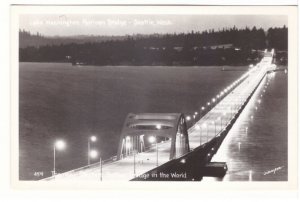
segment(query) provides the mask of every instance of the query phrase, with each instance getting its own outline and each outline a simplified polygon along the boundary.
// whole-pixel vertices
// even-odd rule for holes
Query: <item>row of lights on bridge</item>
[[[239,79],[232,84],[219,94],[217,96],[217,98],[219,98],[221,94],[222,95],[228,91],[239,83],[241,79],[243,79],[250,74],[253,69],[252,70],[245,74]],[[208,124],[204,123],[203,122],[202,126],[196,125],[195,128],[197,130],[201,129],[202,127],[206,128]],[[264,88],[263,92],[265,92],[266,88],[269,84],[269,82],[267,82],[266,86]],[[248,128],[246,125],[245,130],[247,136],[248,133]],[[251,170],[249,175],[251,175],[249,178],[251,181],[252,177],[252,171]],[[183,159],[179,162],[184,163],[187,161],[184,159]],[[260,104],[261,103],[261,99],[259,99],[256,101]],[[207,155],[208,159],[211,155],[209,152]],[[219,120],[223,117],[218,117],[217,121],[218,120]],[[239,151],[240,149],[240,145],[241,143],[239,141]],[[250,118],[253,119],[253,115],[251,115]],[[214,148],[211,148],[212,152],[214,151]],[[200,109],[204,110],[205,108],[203,107]],[[195,115],[199,114],[197,113],[199,112],[195,112]],[[212,124],[216,123],[214,122],[216,121],[212,121]],[[213,97],[213,102],[215,101]],[[225,114],[223,115],[226,115],[226,112],[224,112]],[[206,104],[209,105],[210,105],[210,103]],[[262,96],[263,95],[259,96],[262,97]],[[226,169],[226,167],[223,168]],[[257,110],[257,107],[256,108]],[[221,124],[222,126],[222,123]]]
[[[222,90],[221,92],[211,99],[211,102],[207,102],[206,107],[204,106],[202,106],[200,112],[205,110],[207,106],[208,109],[212,104],[212,103],[216,103],[217,100],[221,98],[222,98],[222,96],[229,92],[230,92],[230,90],[237,86],[239,83],[240,82],[248,76],[254,71],[253,65],[248,66],[251,68],[248,72],[244,73],[240,78],[235,81],[230,85]],[[193,116],[186,116],[186,120],[188,121],[192,120],[192,117],[195,121],[197,114],[198,116],[198,111],[196,111]],[[220,116],[219,118],[221,118]]]

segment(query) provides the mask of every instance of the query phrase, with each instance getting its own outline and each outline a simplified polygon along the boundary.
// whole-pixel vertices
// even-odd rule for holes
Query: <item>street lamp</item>
[[[56,150],[63,150],[65,147],[65,142],[62,140],[58,140],[54,143],[53,150],[53,175],[55,179],[56,171]]]
[[[189,117],[188,115],[186,118],[187,121],[190,121],[191,119],[190,115]]]
[[[90,138],[89,136],[88,143],[88,165],[90,165],[90,154],[91,156],[90,146],[91,142],[95,142],[97,139],[97,137],[95,136],[91,136]]]
[[[102,181],[102,161],[101,154],[100,156],[99,153],[95,150],[91,150],[89,154],[89,157],[93,159],[96,159],[98,157],[99,154],[99,160],[100,172],[100,181]]]
[[[196,115],[194,113],[193,118],[193,124],[195,124],[196,120]]]
[[[156,139],[154,136],[150,136],[148,139],[150,143],[154,143]]]
[[[91,150],[89,156],[91,156],[89,157],[93,159],[97,158],[98,154],[99,153],[95,150]]]
[[[200,115],[199,119],[201,119],[203,115],[203,110],[204,112],[205,108],[203,105],[201,108]]]

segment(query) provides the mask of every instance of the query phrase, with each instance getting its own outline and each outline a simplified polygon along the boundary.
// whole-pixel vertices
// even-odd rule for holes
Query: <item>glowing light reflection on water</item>
[[[283,72],[279,72],[270,74],[265,78],[236,122],[222,144],[217,153],[211,161],[223,162],[227,162],[228,168],[227,174],[221,179],[206,177],[203,181],[217,180],[230,181],[283,181],[287,180],[287,119],[287,75]]]

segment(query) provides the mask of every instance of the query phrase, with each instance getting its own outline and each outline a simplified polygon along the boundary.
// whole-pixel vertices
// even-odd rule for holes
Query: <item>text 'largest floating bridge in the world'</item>
[[[60,174],[55,174],[51,177],[43,180],[72,180],[76,181],[80,180],[111,181],[167,181],[182,181],[201,180],[205,176],[224,176],[227,170],[226,162],[211,162],[213,155],[217,153],[219,147],[229,131],[266,75],[271,72],[276,71],[276,65],[272,64],[274,53],[273,49],[270,53],[266,50],[260,63],[254,66],[250,66],[249,70],[222,91],[214,98],[208,102],[191,116],[185,116],[179,113],[150,113],[136,114],[130,113],[125,120],[120,138],[117,156],[112,157],[110,160],[106,161],[101,160],[97,163]]]

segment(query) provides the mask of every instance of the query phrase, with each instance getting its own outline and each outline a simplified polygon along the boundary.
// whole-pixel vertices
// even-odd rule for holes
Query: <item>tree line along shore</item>
[[[75,65],[160,65],[180,65],[184,66],[197,65],[203,65],[207,66],[214,65],[245,65],[257,62],[261,59],[263,50],[274,48],[276,51],[276,64],[287,65],[287,60],[288,28],[284,26],[280,28],[270,28],[267,30],[255,27],[251,28],[237,29],[236,27],[219,30],[209,30],[201,32],[192,31],[188,33],[158,34],[143,35],[139,34],[123,36],[90,36],[50,37],[44,36],[38,33],[34,34],[24,30],[19,30],[19,39],[20,43],[19,54],[19,58],[20,62],[69,62]]]

